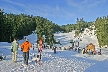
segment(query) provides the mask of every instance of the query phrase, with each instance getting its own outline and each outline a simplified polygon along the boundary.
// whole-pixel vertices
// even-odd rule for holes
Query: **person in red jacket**
[[[54,53],[56,53],[56,49],[57,47],[55,45],[54,49]]]
[[[28,40],[26,37],[26,41],[21,44],[21,49],[23,53],[24,60],[24,64],[27,65],[28,65],[29,53],[29,51],[32,46],[32,45]]]

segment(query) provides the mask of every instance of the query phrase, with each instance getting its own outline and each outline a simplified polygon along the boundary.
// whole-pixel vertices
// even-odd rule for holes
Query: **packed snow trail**
[[[85,62],[75,59],[77,58],[72,58],[68,59],[66,58],[62,58],[58,56],[54,56],[53,54],[50,54],[43,52],[42,55],[43,60],[42,65],[38,66],[40,65],[37,65],[34,61],[33,63],[31,59],[29,59],[29,64],[28,66],[24,66],[23,63],[23,59],[22,54],[18,54],[18,61],[17,63],[13,63],[11,60],[11,55],[8,55],[7,58],[9,60],[6,60],[0,61],[0,66],[1,64],[0,71],[1,72],[73,72],[71,71],[78,72],[82,72],[86,69],[92,65],[92,63]],[[32,56],[34,53],[31,53]]]

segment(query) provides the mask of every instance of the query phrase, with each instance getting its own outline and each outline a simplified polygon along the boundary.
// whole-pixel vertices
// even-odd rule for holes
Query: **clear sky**
[[[76,23],[76,19],[79,18],[79,19],[82,18],[86,21],[95,21],[97,17],[101,17],[106,16],[108,15],[108,0],[0,0],[0,7],[2,10],[3,8],[5,13],[11,13],[18,14],[23,13],[29,15],[40,16],[46,18],[54,23],[58,24],[59,25],[73,24]]]

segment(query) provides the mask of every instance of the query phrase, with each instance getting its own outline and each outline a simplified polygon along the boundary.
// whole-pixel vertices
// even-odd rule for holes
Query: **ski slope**
[[[42,65],[38,65],[31,59],[35,57],[33,56],[37,54],[37,50],[36,47],[34,51],[31,47],[30,52],[29,64],[28,66],[24,66],[23,63],[23,56],[20,48],[19,47],[18,54],[18,60],[17,58],[18,62],[17,63],[13,63],[11,59],[12,59],[10,48],[11,44],[9,43],[4,42],[0,42],[0,55],[2,54],[6,55],[6,60],[0,61],[0,72],[108,72],[108,50],[107,48],[103,48],[102,51],[102,55],[90,55],[78,53],[77,51],[70,50],[72,51],[67,50],[63,50],[57,49],[57,53],[55,54],[54,54],[52,49],[43,49],[42,56]],[[64,45],[67,49],[70,45],[71,47],[70,40],[74,39],[72,40],[77,41],[79,41],[79,45],[81,49],[82,48],[85,47],[87,44],[92,43],[96,46],[97,52],[99,48],[98,45],[97,37],[94,35],[89,35],[88,33],[82,34],[81,35],[80,39],[82,40],[81,42],[78,38],[74,38],[74,31],[71,32],[67,33],[58,33],[54,34],[55,38],[60,40],[60,41],[62,44],[63,47]],[[35,34],[30,34],[32,35],[24,36],[30,39],[28,40],[31,42],[33,43],[31,44],[35,44],[36,40],[37,39]],[[20,45],[24,40],[19,40]],[[59,46],[61,45],[57,45],[55,46]]]

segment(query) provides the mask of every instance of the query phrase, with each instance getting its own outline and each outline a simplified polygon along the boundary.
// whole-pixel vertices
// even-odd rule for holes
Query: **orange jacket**
[[[94,53],[96,53],[96,50],[94,50]]]
[[[30,42],[26,41],[22,43],[20,47],[22,48],[20,49],[24,49],[21,51],[25,52],[27,52],[31,49],[29,48],[33,46],[32,45]]]

